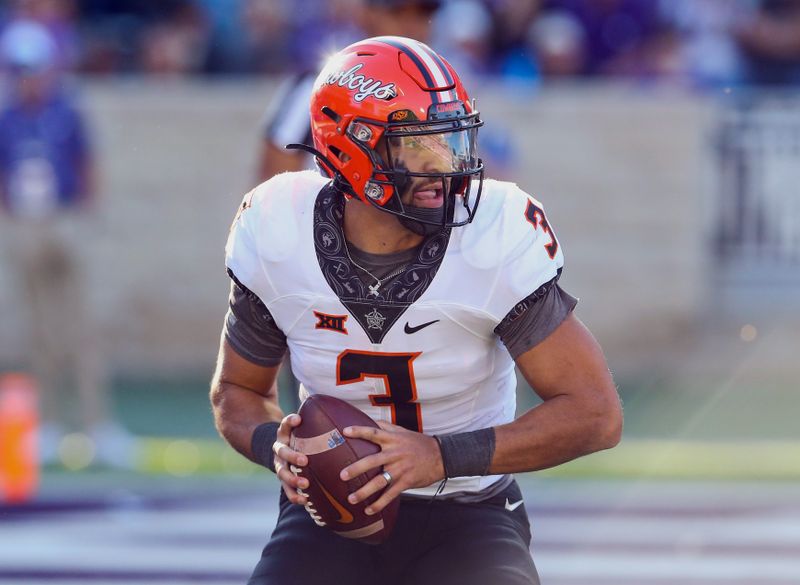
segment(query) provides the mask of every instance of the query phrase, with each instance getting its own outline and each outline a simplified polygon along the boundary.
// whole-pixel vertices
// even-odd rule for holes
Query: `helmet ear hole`
[[[340,162],[345,163],[347,162],[352,158],[337,147],[333,146],[329,146],[330,151]]]
[[[334,111],[334,110],[327,106],[323,106],[321,109],[322,113],[337,123],[341,120],[341,116]]]

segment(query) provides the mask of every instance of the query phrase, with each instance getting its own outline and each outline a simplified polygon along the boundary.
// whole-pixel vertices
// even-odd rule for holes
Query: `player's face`
[[[386,140],[385,160],[389,161],[389,166],[396,170],[404,170],[411,174],[402,186],[400,196],[403,204],[421,208],[438,208],[443,206],[446,193],[450,187],[450,179],[433,176],[413,176],[418,173],[435,175],[460,172],[474,168],[477,164],[475,143],[476,133],[474,129],[419,135],[413,135],[414,127],[408,136],[392,136]]]

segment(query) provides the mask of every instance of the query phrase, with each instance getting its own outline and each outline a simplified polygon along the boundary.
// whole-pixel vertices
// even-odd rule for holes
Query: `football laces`
[[[304,508],[308,513],[314,522],[319,526],[326,526],[326,524],[323,520],[314,506],[310,496],[299,487],[296,490],[298,494],[307,498],[307,502],[304,506]],[[290,470],[296,475],[301,475],[302,469],[294,465],[290,464]]]

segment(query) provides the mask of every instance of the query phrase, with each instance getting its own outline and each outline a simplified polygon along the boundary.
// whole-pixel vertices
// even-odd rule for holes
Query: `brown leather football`
[[[377,444],[362,439],[346,438],[343,434],[343,429],[349,426],[379,426],[369,416],[343,400],[327,395],[311,395],[303,402],[298,412],[302,423],[292,431],[290,448],[308,455],[308,465],[301,468],[291,466],[293,472],[309,480],[309,487],[302,491],[308,498],[306,509],[318,526],[326,526],[341,536],[370,544],[379,544],[388,538],[395,524],[400,499],[393,500],[381,513],[369,516],[364,511],[366,506],[379,498],[382,491],[375,494],[363,502],[353,505],[348,502],[347,497],[377,475],[382,474],[382,468],[376,468],[347,481],[340,480],[340,473],[343,468],[366,456],[381,451]]]

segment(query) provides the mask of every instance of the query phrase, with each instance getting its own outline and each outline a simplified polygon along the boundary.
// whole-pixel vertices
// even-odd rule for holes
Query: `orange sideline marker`
[[[33,497],[39,485],[38,444],[38,410],[36,381],[32,376],[21,373],[0,374],[0,501],[11,504],[24,503]]]

